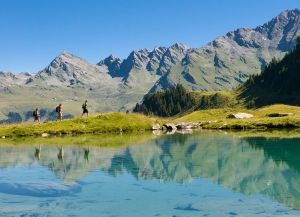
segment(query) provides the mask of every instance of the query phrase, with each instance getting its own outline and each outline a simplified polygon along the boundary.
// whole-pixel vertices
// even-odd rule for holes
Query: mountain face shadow
[[[41,145],[39,158],[35,157],[36,147],[28,146],[0,146],[0,168],[7,168],[19,165],[28,166],[37,163],[51,171],[66,183],[75,184],[91,171],[100,170],[112,176],[117,176],[124,173],[132,174],[138,180],[157,180],[161,182],[172,182],[188,184],[195,179],[203,178],[208,179],[222,186],[247,195],[256,194],[264,194],[294,209],[300,209],[300,192],[296,190],[300,188],[300,139],[267,139],[262,137],[250,138],[242,138],[218,133],[202,132],[189,135],[176,134],[172,135],[166,135],[145,141],[141,144],[117,148],[90,146],[64,146],[64,158],[61,162],[57,157],[58,147],[53,146]],[[88,149],[88,158],[85,156]]]

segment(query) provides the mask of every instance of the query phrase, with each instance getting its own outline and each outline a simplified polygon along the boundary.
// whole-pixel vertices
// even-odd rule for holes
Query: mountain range
[[[146,93],[168,88],[179,83],[188,89],[204,91],[219,90],[231,90],[244,82],[252,75],[259,74],[273,57],[281,58],[295,46],[296,38],[300,33],[300,9],[284,11],[270,21],[255,28],[241,28],[230,32],[199,48],[190,48],[186,45],[177,43],[169,47],[157,47],[151,50],[145,49],[131,52],[125,60],[111,55],[95,64],[90,63],[79,57],[64,51],[42,70],[34,74],[26,73],[15,74],[8,72],[0,72],[0,118],[5,122],[14,121],[17,115],[18,120],[26,120],[30,118],[30,111],[36,106],[43,108],[43,117],[48,118],[53,115],[53,109],[57,103],[63,103],[65,112],[72,116],[81,114],[81,102],[88,98],[92,112],[115,111],[124,111],[128,109],[132,109],[135,104],[140,101]]]

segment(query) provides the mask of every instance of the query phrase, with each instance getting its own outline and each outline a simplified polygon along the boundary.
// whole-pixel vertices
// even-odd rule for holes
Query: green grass
[[[51,135],[67,135],[90,134],[104,134],[115,133],[115,135],[122,133],[128,133],[132,132],[136,133],[150,131],[153,124],[157,123],[161,124],[169,122],[177,123],[184,122],[189,122],[201,125],[202,128],[207,129],[262,129],[279,128],[283,129],[290,128],[300,128],[300,107],[283,105],[274,105],[252,110],[239,107],[211,109],[196,111],[180,117],[166,118],[165,119],[146,116],[138,114],[110,113],[99,114],[88,118],[78,118],[60,121],[56,121],[38,124],[36,123],[27,123],[7,125],[0,125],[0,137],[4,136],[14,138],[21,137],[36,136],[40,137],[44,133]],[[243,112],[253,114],[255,117],[248,119],[228,119],[227,115],[238,112]],[[272,113],[290,113],[291,115],[284,117],[269,117],[267,116]],[[104,144],[121,144],[122,137],[119,141],[112,142],[108,139]],[[60,140],[56,138],[55,143],[59,144]]]
[[[2,125],[0,128],[0,136],[10,137],[15,136],[39,136],[43,133],[47,133],[51,135],[62,135],[66,134],[70,135],[83,134],[113,133],[128,132],[137,132],[141,131],[150,130],[152,126],[158,119],[148,117],[138,114],[111,113],[106,113],[87,118],[78,118],[67,120],[60,121],[56,121],[45,123],[40,124],[34,123],[29,123],[9,125]]]
[[[201,123],[202,128],[211,129],[257,129],[280,128],[296,128],[300,127],[300,108],[295,106],[279,105],[272,105],[257,109],[252,110],[248,109],[242,108],[235,107],[237,108],[212,109],[206,110],[196,111],[182,117],[174,119],[174,123],[184,122]],[[237,112],[243,112],[253,114],[255,118],[245,119],[228,119],[227,117],[228,115]],[[272,113],[291,113],[291,115],[286,117],[268,117],[267,115]]]

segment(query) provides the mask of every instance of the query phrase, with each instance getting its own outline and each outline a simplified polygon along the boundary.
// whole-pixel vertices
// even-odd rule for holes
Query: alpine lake
[[[0,148],[0,216],[45,216],[126,217],[170,216],[175,217],[210,216],[214,217],[233,216],[300,216],[300,138],[298,132],[286,131],[251,132],[201,131],[192,132],[188,131],[171,134],[154,133],[145,133],[138,135],[127,134],[68,137],[40,138],[1,139]]]

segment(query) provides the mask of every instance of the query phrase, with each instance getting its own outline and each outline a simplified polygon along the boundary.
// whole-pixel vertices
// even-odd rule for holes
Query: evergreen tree
[[[171,116],[175,115],[196,105],[195,98],[181,85],[179,84],[169,89],[164,91],[158,91],[158,92],[145,95],[142,103],[136,105],[133,111],[136,112],[141,112],[145,114],[149,114],[149,113],[160,116]]]

